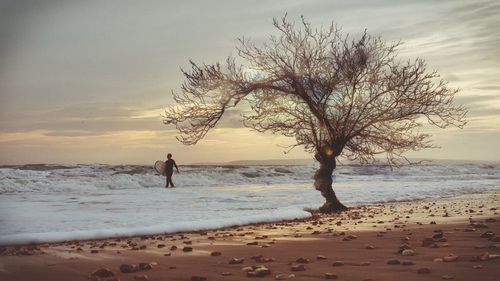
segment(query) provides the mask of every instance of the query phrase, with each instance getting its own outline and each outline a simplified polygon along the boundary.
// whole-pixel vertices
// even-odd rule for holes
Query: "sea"
[[[229,226],[307,217],[312,215],[306,210],[322,206],[323,198],[313,187],[313,175],[318,167],[314,164],[296,165],[194,165],[180,166],[180,173],[174,175],[175,188],[165,189],[165,178],[155,173],[152,166],[138,165],[105,165],[101,164],[67,165],[38,164],[34,165],[0,166],[0,244],[36,243],[178,232],[211,229]],[[334,190],[341,201],[347,206],[443,198],[486,191],[500,188],[500,163],[468,162],[425,162],[396,168],[383,165],[341,165],[334,171]]]

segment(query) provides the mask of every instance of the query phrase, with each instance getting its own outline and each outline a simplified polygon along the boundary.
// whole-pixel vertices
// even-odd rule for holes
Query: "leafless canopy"
[[[385,153],[390,163],[404,152],[430,147],[429,135],[421,132],[420,127],[426,122],[444,129],[450,125],[461,127],[465,125],[466,108],[454,104],[453,99],[458,90],[449,88],[436,72],[428,71],[423,59],[402,61],[396,57],[400,42],[389,43],[365,33],[355,39],[343,33],[334,23],[329,28],[315,29],[304,19],[298,24],[291,22],[285,17],[273,21],[279,32],[279,36],[271,36],[266,44],[258,46],[245,39],[239,39],[238,54],[248,64],[239,66],[230,56],[224,64],[198,64],[191,62],[192,69],[183,72],[185,79],[180,93],[174,94],[176,104],[167,108],[164,118],[164,124],[174,124],[181,134],[179,140],[188,146],[197,143],[220,119],[226,110],[244,103],[250,113],[242,116],[245,125],[261,132],[267,131],[295,138],[297,146],[303,146],[306,150],[318,153],[326,150],[335,157],[341,154],[350,158],[365,161],[373,160],[375,155]]]

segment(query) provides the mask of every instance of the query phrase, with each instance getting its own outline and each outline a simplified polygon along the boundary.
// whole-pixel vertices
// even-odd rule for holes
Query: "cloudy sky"
[[[178,68],[188,66],[188,59],[210,63],[220,61],[233,52],[238,38],[244,36],[260,43],[275,32],[271,19],[288,13],[293,20],[303,15],[316,26],[328,25],[332,20],[354,35],[367,28],[369,33],[381,36],[389,41],[400,40],[406,43],[400,49],[401,57],[422,57],[454,87],[462,88],[456,100],[469,108],[469,123],[466,128],[441,130],[430,128],[435,144],[442,148],[408,154],[413,157],[479,160],[500,160],[500,2],[479,0],[403,1],[376,0],[356,1],[331,0],[213,1],[42,1],[2,0],[0,6],[0,163],[150,163],[163,157],[166,152],[172,152],[179,163],[187,163],[246,159],[311,158],[299,148],[284,156],[282,147],[294,141],[283,137],[256,133],[240,126],[237,114],[229,114],[220,125],[195,146],[186,147],[175,141],[176,131],[162,124],[163,109],[172,102],[171,90],[178,90],[183,78]]]

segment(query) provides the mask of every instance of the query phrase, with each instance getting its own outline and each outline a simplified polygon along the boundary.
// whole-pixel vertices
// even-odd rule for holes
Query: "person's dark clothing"
[[[166,169],[166,187],[169,187],[170,184],[173,188],[174,186],[174,185],[172,181],[173,169],[174,165],[178,171],[177,165],[173,159],[169,159],[165,161],[166,166],[165,171]]]

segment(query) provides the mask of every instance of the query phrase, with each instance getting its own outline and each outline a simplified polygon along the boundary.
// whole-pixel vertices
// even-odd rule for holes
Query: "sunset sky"
[[[271,19],[287,14],[294,20],[303,15],[316,26],[327,25],[332,21],[343,27],[344,31],[356,35],[366,28],[371,35],[379,35],[388,41],[401,40],[405,43],[400,49],[401,58],[425,58],[430,69],[435,69],[454,87],[462,89],[455,100],[469,107],[468,124],[463,130],[453,128],[445,130],[430,128],[426,131],[433,134],[434,143],[442,148],[411,153],[407,156],[472,160],[500,160],[500,2],[479,0],[403,1],[374,0],[352,1],[271,0],[267,1],[47,1],[0,1],[0,164],[39,163],[131,163],[150,164],[171,151],[179,164],[248,159],[287,159],[312,157],[298,148],[284,156],[282,146],[294,143],[293,139],[253,132],[243,127],[236,112],[230,112],[220,125],[195,146],[185,146],[176,141],[174,128],[163,125],[161,115],[167,105],[172,103],[171,90],[178,91],[182,78],[180,67],[188,67],[188,60],[211,63],[224,60],[230,54],[236,55],[234,47],[241,36],[260,43],[275,32]]]

